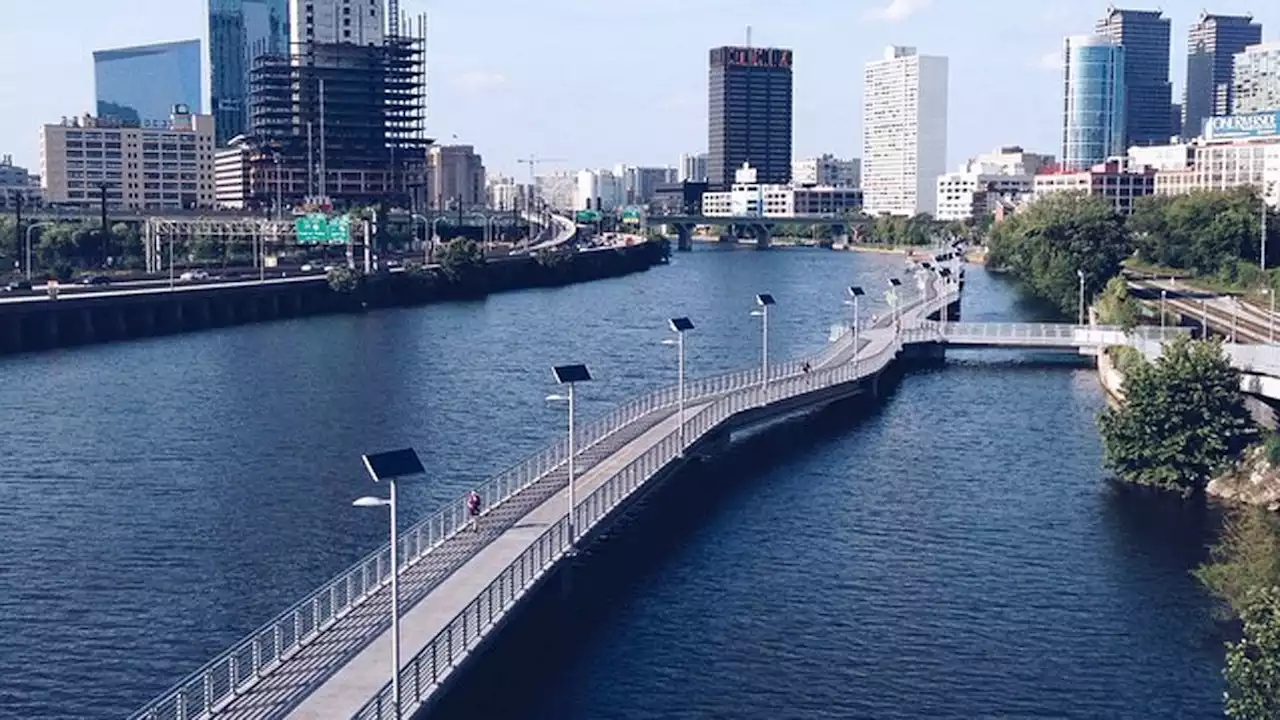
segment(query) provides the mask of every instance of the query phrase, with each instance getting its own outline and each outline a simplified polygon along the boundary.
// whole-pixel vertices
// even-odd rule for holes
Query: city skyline
[[[484,10],[455,1],[432,4],[429,19],[429,136],[478,148],[492,171],[524,178],[528,171],[515,160],[533,154],[566,159],[539,169],[544,172],[623,164],[674,166],[681,152],[706,151],[706,52],[714,46],[742,44],[748,24],[754,28],[753,45],[787,47],[796,51],[793,156],[799,158],[831,153],[841,157],[859,157],[862,143],[862,68],[891,44],[914,45],[922,52],[951,59],[948,168],[997,145],[1016,143],[1037,152],[1057,152],[1061,131],[1061,44],[1064,35],[1090,33],[1108,3],[1050,0],[1023,14],[973,12],[973,4],[946,0],[862,0],[852,3],[810,0],[801,8],[780,8],[763,0],[665,0],[638,7],[601,7],[578,0],[547,0],[536,14],[513,0],[497,0]],[[51,57],[38,76],[17,65],[0,69],[0,89],[22,99],[0,121],[0,151],[14,155],[16,164],[37,167],[39,125],[93,110],[92,50],[197,37],[209,42],[205,2],[175,8],[160,0],[130,0],[139,12],[155,19],[144,25],[124,22],[115,12],[84,0],[69,0],[60,7],[22,6],[18,21],[0,28],[0,40],[21,56],[35,56],[40,46],[55,43],[83,49]],[[1200,4],[1177,0],[1160,6],[1172,23],[1171,81],[1175,100],[1181,97],[1186,73],[1186,33],[1202,9]],[[580,91],[564,102],[547,102],[547,90],[571,72]],[[1280,8],[1254,8],[1265,42],[1275,40]],[[1224,0],[1207,8],[1215,14],[1243,14],[1250,10],[1248,1]],[[627,25],[627,39],[645,52],[628,53],[615,42],[617,26]],[[421,12],[428,8],[423,0],[402,0],[402,11]],[[573,64],[585,51],[610,62]],[[567,27],[578,31],[571,43],[561,38]],[[208,93],[208,66],[204,67],[204,95]],[[999,58],[992,58],[991,47],[1002,48]],[[1122,7],[1154,9],[1135,2]]]

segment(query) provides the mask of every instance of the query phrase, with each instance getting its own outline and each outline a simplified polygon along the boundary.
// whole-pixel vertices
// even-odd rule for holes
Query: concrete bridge
[[[683,215],[663,215],[647,218],[650,226],[665,225],[674,230],[678,238],[677,249],[681,251],[692,250],[692,230],[698,225],[729,225],[747,227],[756,238],[758,248],[768,248],[772,237],[779,227],[807,227],[815,225],[831,226],[836,234],[853,234],[856,238],[872,221],[868,218],[853,218],[823,215],[787,217],[750,217]]]
[[[398,668],[400,695],[398,713],[388,670],[392,641],[389,625],[391,554],[387,545],[367,556],[135,713],[130,720],[313,718],[391,719],[429,711],[496,638],[523,603],[567,566],[577,550],[605,531],[624,509],[696,458],[724,451],[733,432],[856,397],[879,397],[883,375],[904,360],[938,357],[946,347],[1014,347],[1096,352],[1109,345],[1131,345],[1148,352],[1179,331],[1154,329],[1128,334],[1119,328],[1074,325],[937,322],[930,319],[957,317],[964,274],[956,259],[917,268],[920,292],[871,327],[848,328],[814,356],[696,380],[641,396],[573,432],[573,443],[562,439],[478,487],[485,512],[471,532],[465,498],[457,499],[402,533],[396,549],[403,659]],[[569,494],[570,458],[577,471]]]

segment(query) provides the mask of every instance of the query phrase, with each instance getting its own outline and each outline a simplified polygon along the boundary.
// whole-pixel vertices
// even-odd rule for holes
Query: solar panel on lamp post
[[[895,277],[891,277],[888,281],[891,287],[892,303],[892,315],[895,334],[897,333],[900,319],[901,301],[900,288],[902,284],[899,278]]]
[[[853,353],[854,373],[856,374],[857,359],[859,351],[859,298],[865,295],[863,288],[859,286],[849,286],[848,291],[851,298],[850,304],[852,305],[852,324],[851,324],[854,355]]]
[[[567,395],[549,395],[546,399],[550,401],[568,401],[568,452],[567,459],[568,493],[567,534],[569,547],[571,552],[576,541],[575,530],[575,512],[576,508],[574,466],[575,442],[574,415],[574,387],[577,383],[592,381],[588,367],[582,364],[553,366],[553,373],[558,383],[567,387]]]
[[[683,457],[686,441],[684,424],[685,426],[684,390],[685,360],[684,337],[686,332],[693,329],[694,325],[688,317],[679,317],[669,319],[669,325],[672,331],[676,333],[677,338],[674,342],[678,348],[678,408],[679,430],[679,456]],[[672,343],[669,339],[664,343]]]
[[[768,384],[769,378],[768,367],[768,311],[770,306],[775,305],[776,301],[772,294],[757,294],[756,300],[759,310],[752,311],[752,316],[762,317],[762,388],[763,402],[768,403]]]
[[[423,474],[425,471],[415,451],[410,448],[397,450],[361,456],[366,469],[375,483],[385,481],[389,484],[389,498],[362,497],[352,503],[357,507],[388,507],[390,512],[390,566],[391,588],[392,662],[393,718],[401,718],[400,661],[399,588],[398,544],[396,498],[396,479]]]

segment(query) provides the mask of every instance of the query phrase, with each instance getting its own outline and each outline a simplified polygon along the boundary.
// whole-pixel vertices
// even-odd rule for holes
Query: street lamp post
[[[752,316],[762,317],[762,393],[764,402],[768,401],[769,368],[768,361],[768,311],[770,306],[776,304],[775,298],[770,294],[757,294],[756,301],[760,309],[752,312]]]
[[[850,304],[852,305],[852,321],[851,326],[852,336],[854,373],[857,374],[857,360],[860,349],[859,342],[859,298],[865,295],[863,288],[859,286],[850,286],[847,291],[851,298]]]
[[[32,280],[32,232],[41,227],[48,227],[53,225],[53,223],[47,222],[34,222],[26,228],[25,249],[25,276],[28,281]]]
[[[365,468],[375,483],[385,480],[389,486],[389,498],[365,496],[353,501],[355,507],[388,507],[390,518],[390,561],[391,597],[393,718],[401,719],[399,593],[399,574],[396,493],[396,478],[423,474],[425,471],[415,451],[410,448],[362,456]]]
[[[1275,328],[1276,298],[1276,293],[1274,288],[1269,288],[1268,293],[1270,301],[1270,310],[1268,318],[1268,344],[1274,344]]]
[[[1202,327],[1202,332],[1201,339],[1203,340],[1208,339],[1207,326],[1207,300],[1203,299],[1201,301]]]
[[[684,337],[686,332],[693,329],[694,325],[688,317],[678,317],[669,319],[669,325],[671,329],[677,336],[676,340],[665,340],[664,344],[675,344],[678,348],[678,407],[679,429],[679,455],[683,457],[685,445],[685,360]]]
[[[1167,290],[1161,289],[1160,315],[1161,317],[1161,328],[1163,331],[1166,327],[1166,312]]]
[[[900,320],[901,302],[900,288],[902,284],[900,279],[896,277],[891,277],[888,281],[891,287],[892,318],[894,327],[895,334],[898,332]]]
[[[1078,320],[1079,325],[1085,325],[1085,306],[1084,302],[1085,286],[1085,277],[1082,269],[1077,269],[1077,275],[1079,279]]]
[[[1238,298],[1232,297],[1231,335],[1230,339],[1232,343],[1237,343],[1237,338],[1238,318],[1239,302]]]
[[[568,493],[567,533],[569,549],[573,550],[576,540],[575,529],[575,511],[576,507],[575,494],[575,477],[574,466],[575,444],[574,411],[574,388],[575,384],[592,380],[589,370],[584,364],[572,364],[553,367],[553,374],[560,385],[567,386],[567,395],[548,395],[547,401],[568,401],[568,452],[567,459]]]

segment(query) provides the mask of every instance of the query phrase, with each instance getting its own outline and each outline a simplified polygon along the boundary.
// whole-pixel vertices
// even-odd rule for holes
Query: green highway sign
[[[346,215],[330,218],[322,214],[310,214],[295,219],[295,230],[299,244],[328,244],[335,245],[348,243],[350,235],[350,218]]]
[[[625,208],[622,212],[622,222],[629,224],[639,224],[642,219],[642,210],[639,208]]]
[[[592,223],[601,219],[601,213],[593,210],[581,210],[576,212],[575,220],[579,223]]]

